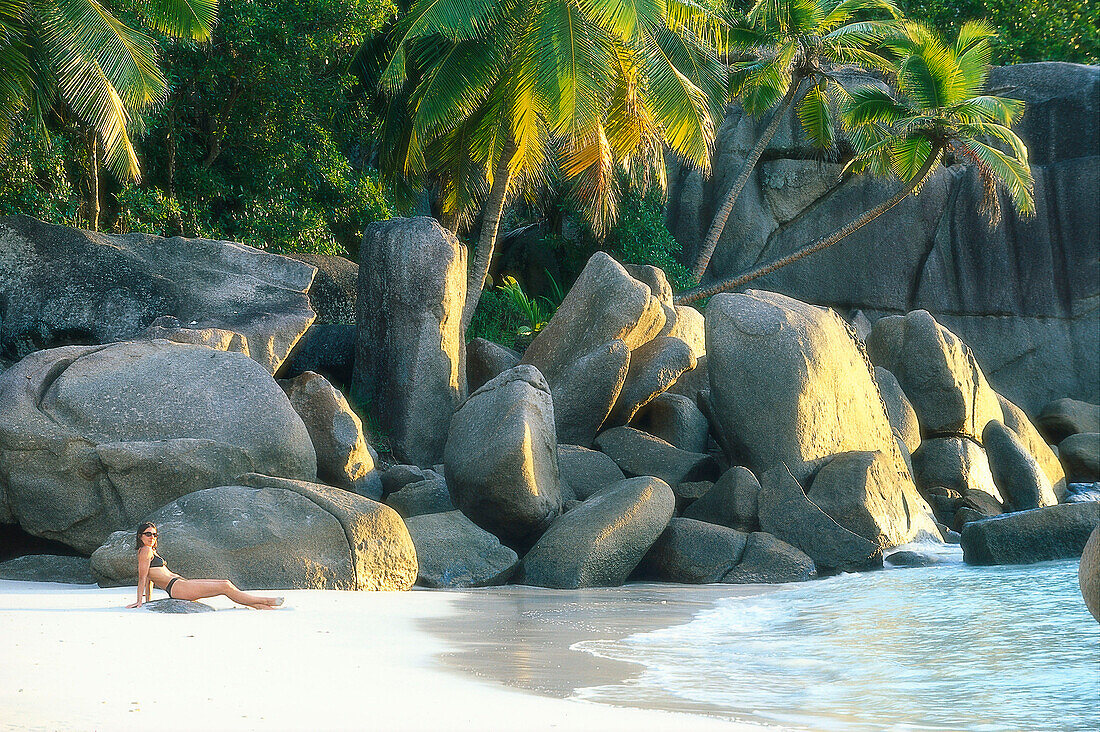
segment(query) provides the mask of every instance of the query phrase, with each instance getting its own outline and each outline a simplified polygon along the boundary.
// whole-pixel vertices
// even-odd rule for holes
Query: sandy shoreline
[[[582,686],[631,674],[630,664],[605,664],[567,647],[608,624],[601,637],[615,637],[690,619],[692,604],[707,601],[690,587],[691,600],[665,603],[623,599],[634,591],[589,591],[556,609],[560,622],[555,625],[553,594],[522,588],[457,592],[354,593],[311,591],[286,591],[287,608],[267,613],[232,607],[226,599],[209,601],[219,612],[172,616],[124,609],[134,589],[0,581],[0,728],[25,730],[246,729],[513,730],[649,730],[760,729],[706,717],[594,704],[505,688],[497,680],[560,697],[575,673]],[[715,588],[717,597],[735,594],[738,588]],[[475,649],[466,642],[473,633],[483,644]],[[487,680],[457,673],[461,668]],[[532,672],[545,681],[530,683]],[[535,633],[525,640],[524,627]]]

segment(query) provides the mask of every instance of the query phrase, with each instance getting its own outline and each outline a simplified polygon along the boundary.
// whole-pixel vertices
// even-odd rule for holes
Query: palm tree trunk
[[[693,267],[693,274],[696,282],[700,281],[710,261],[734,205],[742,191],[763,152],[776,133],[786,111],[793,101],[802,82],[802,77],[795,76],[764,132],[746,160],[739,176],[727,193],[709,228],[706,239]]]
[[[507,190],[512,176],[511,163],[517,151],[516,145],[510,139],[505,142],[494,176],[493,182],[483,210],[483,219],[475,255],[470,265],[467,284],[467,294],[462,316],[461,326],[463,333],[467,330],[477,307],[487,278],[495,248],[499,226],[507,197]]]
[[[733,290],[752,280],[768,274],[804,257],[833,245],[892,208],[918,188],[933,168],[943,148],[941,144],[934,144],[929,156],[922,167],[910,182],[891,198],[853,220],[843,227],[786,256],[733,278],[704,287],[695,288],[677,297],[675,301],[678,305],[687,304],[718,293]]]
[[[87,204],[87,212],[90,231],[98,231],[99,226],[100,208],[98,145],[96,132],[92,129],[89,133],[89,146],[88,151],[89,173],[88,185],[89,193]]]

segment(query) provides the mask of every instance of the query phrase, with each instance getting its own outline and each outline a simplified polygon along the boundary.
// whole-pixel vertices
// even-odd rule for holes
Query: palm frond
[[[972,153],[975,158],[995,176],[997,184],[1005,189],[1016,208],[1024,215],[1031,215],[1035,212],[1034,195],[1034,184],[1030,169],[1026,162],[1005,153],[975,139],[962,139],[957,141],[955,148],[962,148]]]
[[[816,85],[811,87],[798,104],[797,113],[803,128],[815,145],[820,148],[826,148],[831,147],[834,141],[834,129],[831,111],[824,91],[820,86]]]
[[[218,16],[218,0],[138,0],[132,3],[134,11],[146,23],[157,31],[170,37],[199,41],[206,41],[210,40]]]
[[[644,28],[658,27],[665,24],[666,10],[667,6],[665,0],[579,0],[579,9],[587,16],[601,25],[610,33],[626,42],[635,40]]]

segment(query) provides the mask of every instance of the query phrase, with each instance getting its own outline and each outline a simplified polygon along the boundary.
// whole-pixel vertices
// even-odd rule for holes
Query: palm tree
[[[99,156],[102,149],[105,165],[121,179],[138,179],[140,170],[131,135],[138,114],[159,104],[166,98],[168,84],[158,65],[158,45],[152,36],[123,22],[113,11],[96,0],[0,0],[0,144],[5,142],[13,122],[23,113],[28,111],[43,130],[48,110],[61,106],[89,131],[90,187],[95,200],[90,220],[94,229],[97,217]],[[217,16],[217,0],[147,0],[124,5],[151,30],[169,37],[201,41],[209,40]]]
[[[734,206],[763,152],[774,136],[788,109],[805,89],[796,111],[802,126],[817,147],[828,148],[834,143],[834,127],[831,108],[847,97],[844,88],[832,69],[833,65],[852,64],[872,70],[886,71],[892,68],[889,60],[873,50],[883,38],[895,32],[901,13],[892,0],[759,0],[749,12],[731,25],[730,44],[733,50],[753,56],[751,60],[736,62],[730,67],[731,94],[739,99],[745,112],[753,116],[760,116],[774,109],[770,122],[749,154],[738,177],[725,195],[715,215],[693,267],[696,283],[703,276]],[[894,20],[854,20],[859,14],[882,10]]]
[[[380,168],[391,182],[418,190],[431,183],[438,190],[443,222],[455,227],[481,210],[481,228],[469,275],[462,327],[468,327],[487,278],[506,201],[518,191],[533,192],[555,178],[565,179],[598,232],[615,218],[622,171],[664,185],[663,144],[688,163],[708,172],[715,127],[725,100],[725,74],[718,57],[722,28],[716,16],[689,0],[657,0],[643,4],[624,0],[418,0],[392,32],[389,59],[379,76],[385,102]]]
[[[1000,219],[999,189],[1005,190],[1016,209],[1027,216],[1034,212],[1033,184],[1026,147],[1010,128],[1023,112],[1023,101],[982,94],[988,77],[993,31],[985,22],[969,22],[962,27],[954,44],[949,45],[923,26],[913,25],[891,46],[904,55],[897,74],[897,96],[873,85],[855,90],[841,111],[857,155],[847,166],[857,172],[869,170],[877,174],[892,174],[905,183],[895,195],[841,228],[784,257],[727,280],[682,294],[676,301],[682,304],[735,288],[832,245],[894,207],[910,194],[918,193],[935,166],[946,153],[975,166],[984,191],[982,207],[991,226]]]

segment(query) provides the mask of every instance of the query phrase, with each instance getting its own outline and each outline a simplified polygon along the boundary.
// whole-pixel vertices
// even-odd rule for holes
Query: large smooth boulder
[[[763,474],[759,496],[759,521],[762,529],[805,552],[817,566],[844,571],[857,571],[882,567],[882,547],[877,543],[867,539],[843,527],[808,498],[801,486],[787,467],[781,464]]]
[[[1083,598],[1088,609],[1095,619],[1100,623],[1100,527],[1096,527],[1092,533],[1082,553],[1079,568],[1079,584]]]
[[[308,371],[319,373],[340,389],[347,390],[351,389],[356,345],[356,326],[352,324],[315,324],[310,326],[291,352],[277,374],[279,378],[292,378]]]
[[[1074,434],[1100,432],[1100,405],[1063,397],[1044,406],[1037,420],[1037,426],[1052,444],[1059,444],[1067,437]]]
[[[1012,430],[1021,443],[1039,464],[1059,501],[1064,497],[1066,489],[1066,478],[1064,470],[1057,456],[1041,435],[1026,413],[1019,407],[1002,396],[997,395],[1001,406],[1004,425]]]
[[[341,256],[305,253],[289,253],[289,257],[305,263],[316,269],[316,275],[308,291],[309,303],[317,315],[316,324],[355,324],[359,265]]]
[[[606,425],[627,425],[638,411],[673,385],[681,374],[696,367],[696,359],[691,348],[685,341],[675,337],[661,336],[650,341],[631,353],[627,376],[614,407],[606,421]]]
[[[1005,502],[994,481],[986,453],[975,441],[961,437],[925,439],[912,458],[916,485],[925,494],[938,486],[955,490],[964,496],[976,492],[984,493],[1000,503]]]
[[[754,532],[749,534],[744,553],[739,564],[724,576],[722,582],[729,584],[774,584],[807,581],[817,577],[817,570],[812,559],[799,549],[770,534],[763,532]]]
[[[69,584],[94,584],[89,558],[82,557],[36,554],[22,556],[0,563],[0,579],[7,580],[62,583]]]
[[[654,477],[636,477],[608,486],[566,513],[553,523],[521,561],[514,580],[520,584],[566,589],[589,587],[618,586],[624,583],[649,549],[665,529],[673,516],[675,497],[667,484]]]
[[[902,316],[892,316],[878,320],[866,341],[867,351],[872,361],[892,372],[915,410],[922,432],[927,435],[955,434],[980,439],[985,425],[991,420],[1001,420],[1002,412],[997,395],[989,385],[970,348],[952,332],[940,324],[926,310],[917,310]]]
[[[722,525],[743,531],[754,531],[759,528],[758,511],[758,501],[760,485],[756,477],[748,469],[741,466],[735,466],[726,471],[714,484],[708,492],[692,503],[683,512],[684,517]]]
[[[675,305],[676,320],[668,335],[682,340],[688,344],[697,359],[704,357],[706,353],[705,336],[705,319],[702,313],[690,305]]]
[[[157,524],[159,535],[159,551],[172,571],[189,578],[226,578],[243,589],[294,589],[407,590],[414,584],[418,572],[415,548],[402,520],[392,509],[347,491],[307,482],[246,473],[238,485],[216,487],[187,494],[144,518]],[[113,533],[92,555],[92,572],[102,586],[136,584],[136,554],[133,528]]]
[[[941,540],[930,508],[919,494],[906,472],[902,472],[883,452],[863,452],[840,453],[818,471],[807,494],[808,499],[843,527],[885,549],[919,540]]]
[[[521,358],[521,354],[514,350],[483,338],[475,338],[466,344],[466,363],[468,388],[470,392],[475,391],[487,382],[504,371],[517,365]]]
[[[637,570],[638,576],[646,579],[693,584],[715,583],[722,581],[723,577],[741,561],[748,538],[748,534],[723,526],[687,518],[673,518],[665,530],[644,557]]]
[[[983,519],[966,524],[961,533],[961,543],[966,563],[979,565],[1025,564],[1051,560],[1080,557],[1092,532],[1100,525],[1100,502],[1062,504]]]
[[[1036,460],[1012,431],[1000,422],[995,420],[988,423],[983,432],[983,443],[991,473],[999,492],[1011,510],[1019,511],[1058,504],[1058,500],[1049,481]]]
[[[596,439],[596,444],[600,450],[612,458],[627,476],[655,476],[672,486],[685,482],[712,481],[717,479],[720,471],[716,460],[710,455],[681,450],[654,436],[630,427],[617,427],[601,432]]]
[[[212,329],[239,334],[247,344],[247,352],[273,374],[315,318],[306,294],[316,273],[310,265],[237,243],[204,239],[165,238],[144,234],[111,235],[51,225],[26,216],[0,217],[0,293],[4,293],[3,328],[0,332],[0,354],[16,360],[38,350],[73,344],[102,344],[137,338],[159,316],[174,316],[189,329]]]
[[[874,373],[875,379],[886,408],[888,417],[895,434],[903,443],[907,451],[910,455],[918,449],[921,441],[920,428],[916,413],[897,380],[891,372],[879,366],[874,366]]]
[[[562,368],[551,387],[558,440],[563,443],[590,446],[597,432],[609,415],[621,392],[629,371],[630,351],[625,342],[617,339],[598,346]]]
[[[35,352],[0,376],[0,521],[20,524],[28,533],[68,544],[82,553],[92,553],[113,531],[131,527],[164,504],[193,491],[233,483],[236,475],[253,470],[304,480],[316,479],[316,456],[305,425],[281,389],[262,366],[246,356],[205,347],[156,340],[124,342],[105,346],[74,346]]]
[[[600,490],[625,478],[623,472],[611,458],[602,452],[574,445],[559,445],[558,450],[560,483],[564,494],[568,490],[575,498],[583,501]]]
[[[693,399],[677,394],[666,392],[658,396],[640,409],[631,421],[631,426],[653,435],[682,450],[698,453],[703,453],[707,451],[709,436],[709,423]]]
[[[552,400],[548,385],[536,368],[521,364],[500,374],[471,395],[451,421],[444,457],[446,482],[455,505],[477,524],[511,546],[529,546],[561,512],[558,457]]]
[[[402,518],[407,519],[415,516],[448,512],[455,510],[446,481],[440,478],[411,483],[404,486],[399,490],[388,494],[384,502],[396,511]]]
[[[388,436],[396,460],[428,467],[441,461],[451,416],[466,397],[465,346],[460,319],[466,296],[466,249],[454,235],[429,217],[406,218],[396,218],[367,225],[360,250],[360,260],[371,264],[360,268],[359,281],[356,354],[352,394],[357,403],[373,411]]]
[[[801,481],[809,477],[823,458],[850,451],[882,451],[901,473],[906,468],[869,366],[846,325],[835,313],[773,293],[748,290],[745,294],[720,294],[711,299],[707,308],[707,352],[712,404],[727,444],[758,475],[782,463]]]
[[[1100,481],[1100,433],[1079,433],[1065,438],[1058,446],[1060,459],[1065,467],[1066,473],[1070,481],[1084,483]]]
[[[363,433],[362,423],[340,391],[335,388],[321,375],[313,372],[305,372],[297,377],[279,382],[294,409],[303,420],[317,455],[317,477],[326,484],[352,491],[374,500],[380,500],[382,495],[381,480]]]
[[[415,547],[419,565],[417,582],[421,585],[436,588],[480,587],[504,584],[511,577],[519,558],[512,549],[502,545],[496,537],[477,526],[458,510],[447,512],[418,515],[408,518],[405,522]]]

